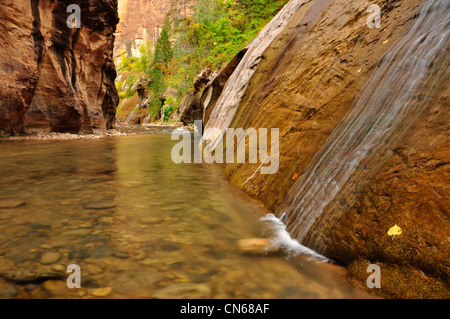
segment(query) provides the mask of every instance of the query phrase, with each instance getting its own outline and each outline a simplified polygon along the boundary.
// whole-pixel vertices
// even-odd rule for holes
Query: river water
[[[347,279],[345,269],[331,264],[311,260],[306,256],[291,258],[285,254],[258,256],[245,255],[238,250],[237,240],[262,236],[266,229],[259,219],[268,213],[263,206],[229,184],[223,176],[220,166],[203,164],[174,164],[171,159],[171,150],[175,143],[168,134],[147,134],[143,135],[104,138],[96,140],[31,141],[2,141],[0,160],[0,277],[0,298],[306,298],[368,298],[367,293],[351,285]],[[79,265],[81,273],[81,288],[69,289],[66,284],[66,267],[72,264]],[[56,273],[65,275],[60,278],[50,278]]]

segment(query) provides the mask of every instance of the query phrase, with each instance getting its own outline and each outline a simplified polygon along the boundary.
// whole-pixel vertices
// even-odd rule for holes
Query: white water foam
[[[273,246],[285,252],[290,256],[296,256],[302,254],[309,256],[308,260],[313,260],[323,262],[332,262],[327,258],[319,254],[313,250],[301,244],[296,240],[292,239],[290,235],[286,229],[286,225],[278,218],[273,214],[269,214],[266,216],[261,218],[261,221],[263,221],[272,233],[271,240]]]

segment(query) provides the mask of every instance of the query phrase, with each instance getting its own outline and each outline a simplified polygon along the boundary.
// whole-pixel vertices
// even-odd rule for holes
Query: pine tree
[[[169,32],[171,28],[170,25],[170,20],[168,16],[166,16],[162,30],[160,36],[157,41],[155,51],[155,64],[159,64],[165,67],[167,71],[169,62],[173,59],[173,50],[171,45]]]

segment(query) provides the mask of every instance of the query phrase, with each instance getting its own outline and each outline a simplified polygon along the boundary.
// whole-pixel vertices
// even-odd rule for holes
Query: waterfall
[[[389,149],[401,141],[403,135],[419,117],[424,114],[435,91],[441,82],[449,76],[449,62],[446,56],[449,45],[450,0],[426,0],[422,4],[409,29],[403,36],[382,59],[356,100],[352,109],[334,131],[313,159],[306,170],[290,190],[283,203],[276,212],[276,216],[282,216],[292,237],[321,253],[325,249],[319,245],[320,240],[313,234],[308,234],[311,228],[328,206],[346,185],[351,177],[353,181],[356,173],[361,175],[356,180],[362,185],[368,178],[358,170],[362,161],[369,160],[374,153],[387,154]],[[309,235],[307,244],[305,239]]]
[[[206,131],[210,128],[220,129],[222,132],[229,127],[235,115],[239,105],[249,85],[251,78],[255,73],[261,61],[263,53],[280,33],[284,30],[301,6],[308,1],[304,0],[292,0],[286,4],[272,20],[248,46],[248,50],[242,60],[225,85],[222,93],[218,100],[205,129],[204,135],[202,139],[202,144],[207,145],[212,150],[221,142],[221,138],[213,135],[213,130]]]

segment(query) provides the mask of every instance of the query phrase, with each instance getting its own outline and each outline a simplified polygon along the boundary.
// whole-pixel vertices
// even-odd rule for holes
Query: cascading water
[[[336,200],[337,195],[356,174],[362,174],[357,180],[360,187],[367,178],[358,168],[363,160],[368,160],[376,151],[380,154],[388,154],[387,150],[398,143],[405,132],[418,117],[426,111],[434,92],[442,81],[450,76],[446,55],[449,45],[450,0],[428,0],[423,2],[409,30],[387,55],[381,61],[363,89],[352,110],[335,130],[313,159],[308,168],[292,188],[275,214],[285,222],[292,237],[321,253],[325,249],[319,244],[320,240],[308,232],[330,203]]]

